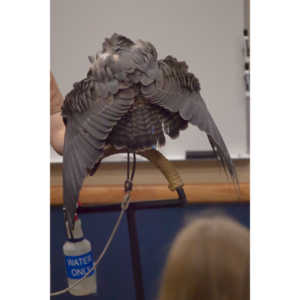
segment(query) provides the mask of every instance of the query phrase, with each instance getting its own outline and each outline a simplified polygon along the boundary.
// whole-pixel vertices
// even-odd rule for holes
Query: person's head
[[[174,241],[169,252],[162,279],[159,294],[159,300],[248,300],[250,297],[250,274],[249,276],[250,247],[249,230],[228,217],[222,216],[204,216],[193,221],[179,232]]]

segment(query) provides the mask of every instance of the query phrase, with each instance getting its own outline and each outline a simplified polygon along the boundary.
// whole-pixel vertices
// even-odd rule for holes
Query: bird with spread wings
[[[236,171],[226,146],[220,133],[200,94],[200,87],[198,79],[189,71],[186,63],[169,56],[162,60],[158,60],[156,48],[150,43],[139,40],[135,43],[123,35],[114,34],[103,42],[102,51],[97,53],[96,57],[89,56],[91,66],[85,78],[74,84],[73,88],[66,96],[62,108],[62,114],[66,129],[63,156],[63,196],[67,219],[72,229],[74,225],[74,218],[80,190],[85,177],[94,173],[103,158],[105,147],[109,145],[117,149],[124,149],[130,152],[141,152],[157,145],[165,145],[165,134],[173,138],[177,138],[181,130],[187,129],[188,123],[196,126],[207,134],[208,139],[213,150],[222,163],[224,169],[228,171],[234,183],[239,184]]]

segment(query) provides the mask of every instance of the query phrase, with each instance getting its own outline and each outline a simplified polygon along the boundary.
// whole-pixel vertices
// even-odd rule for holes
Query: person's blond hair
[[[250,251],[249,230],[228,217],[222,216],[203,216],[198,219],[193,221],[179,232],[174,241],[169,252],[163,274],[158,299],[161,300],[246,300],[250,299],[250,280],[249,271]]]

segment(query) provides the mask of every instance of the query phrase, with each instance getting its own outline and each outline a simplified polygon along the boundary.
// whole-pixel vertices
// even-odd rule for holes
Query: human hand
[[[63,103],[63,97],[59,89],[55,79],[51,71],[50,78],[50,115],[51,113],[50,120],[50,142],[55,151],[62,156],[64,143],[65,127],[61,114],[61,106]]]

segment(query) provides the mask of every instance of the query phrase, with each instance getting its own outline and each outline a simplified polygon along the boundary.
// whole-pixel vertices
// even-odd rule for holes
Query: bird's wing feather
[[[106,140],[113,128],[117,123],[129,110],[132,105],[137,94],[137,89],[135,84],[140,83],[150,84],[154,80],[151,73],[156,64],[157,53],[152,45],[141,41],[140,46],[131,48],[120,56],[108,55],[104,54],[96,59],[90,59],[92,63],[91,67],[86,79],[74,84],[74,88],[66,97],[63,107],[63,115],[66,122],[66,129],[64,145],[63,162],[63,180],[64,192],[63,197],[69,224],[74,225],[74,216],[79,194],[83,181],[87,174],[92,174],[97,167],[102,157]],[[113,37],[104,43],[104,48],[110,44],[119,40],[127,43],[124,38],[114,34]]]
[[[66,124],[66,130],[64,143],[63,162],[63,190],[64,206],[66,210],[67,219],[72,229],[74,224],[74,217],[81,187],[84,179],[102,157],[106,139],[114,126],[129,109],[133,102],[133,99],[124,99],[117,95],[111,97],[110,102],[100,98],[93,100],[88,97],[88,90],[78,87],[67,95],[62,111]],[[77,109],[80,105],[76,101],[81,103],[81,110]],[[91,108],[84,110],[87,107]]]
[[[147,98],[150,102],[173,112],[179,112],[180,116],[206,133],[213,150],[221,161],[225,171],[228,171],[233,181],[239,187],[237,174],[229,153],[228,150],[220,133],[200,94],[200,88],[198,79],[192,74],[187,71],[187,65],[183,62],[179,62],[174,58],[169,56],[165,59],[158,62],[157,79],[152,84],[142,87],[141,90],[145,98]]]

